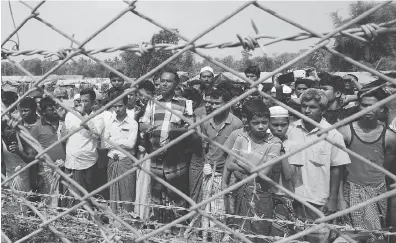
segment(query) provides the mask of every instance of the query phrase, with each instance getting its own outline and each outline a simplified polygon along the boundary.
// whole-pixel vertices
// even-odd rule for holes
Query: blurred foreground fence
[[[336,232],[351,242],[355,242],[347,233],[378,233],[387,237],[394,234],[386,231],[369,231],[330,224],[332,220],[375,202],[396,195],[396,188],[359,205],[328,215],[314,209],[319,219],[314,222],[293,222],[270,219],[254,219],[264,221],[285,223],[302,227],[303,231],[285,238],[243,234],[214,219],[211,214],[201,209],[208,203],[223,196],[257,177],[274,184],[271,179],[258,173],[266,167],[272,165],[293,154],[312,145],[313,143],[306,144],[299,149],[259,166],[253,170],[250,176],[225,190],[199,203],[195,203],[192,199],[146,169],[141,167],[144,161],[160,153],[196,132],[206,140],[211,140],[196,129],[199,125],[257,91],[262,96],[285,108],[297,116],[320,128],[316,142],[324,140],[331,142],[327,136],[328,132],[352,121],[369,111],[381,106],[396,98],[395,94],[327,128],[322,128],[319,124],[256,88],[261,82],[286,69],[298,61],[321,48],[330,52],[386,81],[396,84],[395,80],[352,59],[329,47],[331,37],[342,35],[362,41],[370,41],[375,36],[396,32],[395,26],[396,20],[379,24],[368,24],[355,29],[350,27],[379,9],[387,6],[391,2],[382,2],[366,12],[328,33],[320,33],[305,27],[254,1],[245,2],[237,9],[191,39],[187,38],[138,11],[136,1],[126,2],[126,8],[98,30],[83,41],[78,41],[71,36],[40,17],[38,10],[46,1],[39,2],[35,7],[26,2],[19,1],[31,10],[31,14],[25,18],[19,26],[2,41],[2,57],[34,79],[33,75],[12,59],[15,56],[40,54],[46,56],[55,56],[59,58],[60,63],[34,82],[33,86],[12,105],[2,112],[2,118],[7,119],[9,111],[16,107],[21,100],[39,87],[41,82],[62,65],[77,55],[83,55],[94,60],[124,79],[132,82],[132,87],[149,78],[187,50],[192,51],[216,65],[236,75],[250,84],[250,88],[240,96],[201,120],[194,122],[184,116],[180,117],[189,124],[189,131],[143,159],[137,159],[126,151],[108,141],[134,161],[134,168],[117,178],[89,193],[66,175],[49,157],[46,152],[78,131],[91,119],[133,91],[126,91],[120,96],[86,118],[83,118],[70,108],[64,107],[69,112],[73,113],[81,119],[81,127],[67,135],[47,149],[43,149],[39,143],[33,139],[27,130],[19,125],[18,130],[19,136],[39,152],[35,160],[8,178],[2,177],[2,203],[3,207],[9,203],[17,202],[34,211],[40,218],[26,217],[19,214],[9,213],[9,221],[4,221],[3,226],[9,224],[28,224],[32,230],[15,242],[19,242],[32,240],[45,230],[50,232],[64,242],[77,241],[111,242],[124,241],[183,242],[182,239],[166,235],[167,230],[174,226],[179,227],[188,227],[179,223],[199,214],[215,222],[222,230],[239,241],[250,242],[254,239],[261,238],[277,242],[293,242],[310,233],[326,228]],[[141,220],[121,214],[116,214],[104,205],[109,202],[92,197],[96,194],[122,178],[138,169],[142,170],[183,198],[191,205],[187,214],[169,224],[164,225],[156,223],[154,229],[142,228]],[[317,38],[316,45],[290,62],[253,82],[228,67],[205,55],[201,49],[242,47],[246,49],[260,48],[265,55],[265,46],[282,41],[301,41],[310,38]],[[237,35],[237,41],[217,44],[210,43],[195,45],[196,41],[247,7],[255,7],[301,29],[302,33],[281,37],[272,37],[261,34],[252,20],[252,26],[256,34],[255,36],[243,37]],[[86,49],[85,46],[100,33],[126,14],[134,14],[165,30],[173,33],[187,43],[178,45],[166,44],[149,44],[133,45],[96,49]],[[76,204],[70,208],[62,208],[30,202],[26,199],[27,193],[8,188],[8,183],[31,166],[40,162],[45,163],[62,178],[66,186],[76,188],[73,193]],[[173,56],[146,74],[134,81],[119,72],[94,56],[98,53],[107,53],[122,50],[133,50],[137,55],[154,50],[178,50]],[[27,22],[34,20],[39,21],[76,44],[76,48],[67,48],[54,53],[44,50],[8,50],[3,47]],[[99,219],[99,215],[105,215],[121,227],[113,227],[113,224],[105,225]],[[352,156],[359,158],[362,162],[372,166],[371,162],[346,148],[341,148]],[[306,202],[302,201],[294,194],[279,186],[281,190],[308,207],[313,208]],[[396,176],[378,166],[375,168],[380,170],[396,182]],[[47,91],[43,92],[58,104],[63,107],[63,103]],[[222,146],[217,144],[228,153],[246,163],[247,161]],[[2,230],[2,241],[11,242],[7,233]],[[175,112],[149,97],[158,105],[169,111]],[[60,195],[41,195],[45,197],[65,197]],[[244,218],[240,216],[224,215],[228,217]],[[145,205],[151,207],[165,207],[156,205]],[[2,216],[6,217],[7,213],[3,211]],[[218,229],[205,229],[212,232]],[[269,39],[265,43],[262,39]]]

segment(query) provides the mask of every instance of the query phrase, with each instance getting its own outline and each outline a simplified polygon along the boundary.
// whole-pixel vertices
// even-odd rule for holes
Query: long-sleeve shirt
[[[118,145],[122,148],[126,150],[131,154],[134,155],[134,148],[136,143],[138,130],[138,123],[134,119],[134,117],[127,115],[124,120],[120,121],[117,119],[115,114],[113,114],[108,122],[106,122],[104,129],[104,138]],[[105,141],[104,143],[106,148],[109,148],[108,157],[113,158],[117,154],[119,158],[126,158],[127,156],[123,153],[112,146]]]

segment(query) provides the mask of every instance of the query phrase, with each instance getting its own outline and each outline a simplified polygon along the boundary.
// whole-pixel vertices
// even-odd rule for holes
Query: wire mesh
[[[52,98],[57,104],[76,116],[81,120],[80,128],[70,132],[56,143],[45,149],[29,133],[22,125],[17,126],[19,136],[38,152],[34,161],[28,164],[11,176],[6,178],[2,175],[2,204],[6,204],[7,199],[12,199],[26,206],[38,215],[39,219],[19,216],[23,220],[34,221],[36,229],[15,242],[28,241],[45,229],[49,230],[63,242],[70,242],[65,233],[71,229],[57,224],[66,217],[72,218],[71,224],[89,224],[94,229],[77,233],[85,234],[93,241],[116,242],[122,240],[137,242],[148,241],[169,242],[158,235],[167,231],[172,227],[187,227],[180,223],[199,215],[215,223],[217,229],[202,229],[191,227],[195,230],[217,231],[231,235],[237,240],[244,242],[250,242],[257,237],[277,242],[293,242],[308,234],[327,228],[339,234],[351,242],[356,242],[344,232],[358,232],[375,233],[387,236],[394,235],[390,232],[377,230],[371,231],[331,224],[331,220],[371,204],[395,195],[396,188],[360,204],[327,216],[305,201],[259,172],[320,141],[327,141],[367,164],[382,172],[396,182],[396,176],[365,158],[335,142],[328,136],[328,132],[352,121],[370,111],[379,107],[396,98],[395,94],[327,128],[261,91],[256,87],[263,81],[288,68],[303,58],[320,49],[324,49],[386,81],[396,84],[396,80],[364,65],[333,49],[328,43],[331,38],[342,35],[362,41],[366,41],[374,36],[395,32],[395,20],[379,24],[371,24],[355,28],[347,29],[392,1],[382,2],[355,18],[328,33],[319,33],[303,26],[254,1],[245,2],[237,9],[191,39],[163,25],[157,21],[137,11],[137,3],[124,1],[128,6],[102,27],[81,42],[40,17],[37,11],[46,1],[42,1],[32,8],[27,2],[19,1],[31,10],[31,14],[24,19],[19,26],[2,41],[2,47],[28,22],[34,19],[42,23],[76,44],[75,48],[71,47],[55,52],[44,50],[7,50],[2,48],[2,59],[6,59],[34,81],[30,89],[2,113],[2,119],[9,119],[9,112],[18,105],[20,101],[34,91],[39,89],[41,83],[56,70],[77,55],[84,55],[131,83],[131,89],[153,75],[186,51],[192,51],[223,69],[232,73],[250,85],[249,89],[241,95],[202,119],[195,122],[188,118],[175,112],[141,91],[136,91],[153,101],[156,105],[178,116],[189,124],[188,131],[161,148],[141,159],[136,158],[126,150],[110,141],[105,141],[134,161],[132,169],[92,191],[88,192],[61,170],[47,154],[48,151],[61,143],[80,130],[87,128],[93,137],[101,135],[85,126],[91,119],[100,114],[133,91],[129,90],[87,117],[83,117],[75,111],[66,106],[50,92],[43,90],[44,94]],[[157,155],[195,133],[219,147],[242,162],[249,164],[249,161],[211,139],[197,129],[201,124],[256,92],[300,118],[314,125],[320,129],[316,139],[299,147],[299,149],[285,154],[253,169],[249,176],[219,193],[211,196],[198,203],[194,202],[190,197],[142,166],[143,162]],[[255,220],[283,223],[301,227],[301,232],[282,238],[245,234],[218,220],[214,212],[209,213],[202,209],[206,205],[258,177],[268,182],[316,213],[319,219],[314,222],[301,222],[264,218]],[[155,230],[143,230],[131,222],[142,222],[111,211],[105,205],[111,202],[94,198],[94,195],[139,169],[150,175],[151,179],[159,182],[188,202],[192,207],[186,208],[169,207],[175,210],[187,210],[188,213],[168,224],[155,223]],[[319,39],[314,46],[291,61],[253,82],[232,69],[204,54],[200,49],[227,48],[241,47],[251,50],[258,48],[265,54],[265,46],[284,41],[299,41],[314,37]],[[304,32],[282,37],[277,37],[260,34],[252,20],[252,25],[256,35],[244,38],[238,35],[238,41],[222,43],[208,43],[196,45],[195,42],[249,6],[255,7],[301,29]],[[183,45],[161,44],[149,44],[131,45],[94,49],[84,48],[88,43],[108,27],[129,12],[140,17],[185,41]],[[63,179],[63,183],[71,190],[72,197],[77,203],[69,208],[54,208],[26,200],[26,193],[12,189],[5,189],[10,182],[37,163],[44,163]],[[141,55],[152,50],[178,50],[171,57],[135,81],[124,75],[94,56],[98,53],[109,53],[122,50],[129,50]],[[17,56],[27,56],[37,54],[47,57],[56,56],[61,61],[41,77],[37,79],[28,71],[11,58]],[[106,215],[122,226],[122,230],[110,228],[101,222],[99,215]],[[86,216],[82,219],[74,215],[75,210],[83,211]],[[67,197],[62,195],[46,195],[34,193],[27,193],[47,197]],[[150,204],[144,206],[168,208],[168,206]],[[228,218],[245,218],[241,216],[224,214]],[[2,239],[11,242],[6,233],[2,232]],[[263,39],[271,39],[265,43],[259,43]],[[182,240],[172,239],[177,242]]]

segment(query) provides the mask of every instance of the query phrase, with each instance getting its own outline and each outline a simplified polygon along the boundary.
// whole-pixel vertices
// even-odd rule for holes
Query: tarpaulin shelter
[[[245,81],[237,76],[230,72],[222,72],[218,74],[215,74],[215,80],[219,75],[223,75],[220,77],[222,78],[226,81],[229,81],[235,83],[245,83]],[[187,81],[188,82],[193,81],[191,80],[196,80],[200,78],[200,75],[198,74],[196,75]],[[273,79],[269,78],[265,80],[264,83],[271,83]],[[260,75],[261,78],[270,72],[261,72]],[[241,76],[245,77],[245,74],[242,72],[237,73]]]

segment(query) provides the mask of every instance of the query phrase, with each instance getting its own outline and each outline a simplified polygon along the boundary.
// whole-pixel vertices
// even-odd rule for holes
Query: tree
[[[259,67],[261,71],[266,72],[275,70],[274,69],[274,65],[275,67],[274,60],[272,58],[265,56],[259,56],[261,57],[256,57],[252,58],[252,62]]]
[[[220,60],[220,62],[228,67],[233,69],[237,69],[235,60],[234,59],[230,54],[229,56],[227,56]]]
[[[173,62],[175,67],[178,69],[176,70],[184,71],[189,73],[193,73],[194,71],[194,66],[196,65],[194,53],[190,51],[187,51],[182,54],[182,58],[177,58],[176,61]]]
[[[58,64],[58,61],[53,60],[49,58],[45,59],[41,62],[41,75],[44,75],[46,73]],[[53,73],[55,74],[58,72]]]
[[[27,60],[23,59],[20,63],[24,68],[32,74],[36,76],[38,76],[42,75],[42,71],[41,60],[37,58],[33,58],[35,59],[31,59]]]
[[[380,35],[371,41],[365,43],[346,36],[340,36],[335,38],[335,50],[348,56],[360,62],[370,63],[374,65],[383,57],[389,60],[388,57],[393,57],[393,61],[396,56],[396,33],[388,33]],[[350,28],[358,27],[364,24],[373,23],[377,24],[390,21],[396,19],[396,3],[390,3],[385,7],[381,8],[372,14],[363,19]],[[337,27],[365,12],[380,3],[374,2],[366,2],[361,1],[350,4],[349,8],[350,12],[350,17],[347,19],[342,19],[336,11],[331,15],[334,26]],[[331,68],[334,70],[345,71],[356,71],[358,68],[353,65],[334,55],[330,59]]]
[[[127,75],[131,77],[137,77],[141,76],[150,71],[172,56],[174,54],[178,51],[175,50],[152,50],[139,56],[130,51],[125,51],[121,54],[121,58],[125,65],[125,70]],[[152,36],[150,43],[151,45],[159,44],[164,44],[164,43],[177,45],[180,39],[173,33],[163,30],[162,30]],[[180,62],[184,55],[177,57],[177,59],[171,63],[175,65]],[[179,30],[175,29],[176,33]]]
[[[1,64],[1,75],[4,76],[18,76],[25,75],[19,69],[9,62],[7,61],[2,61]]]
[[[252,65],[252,60],[251,62],[250,58],[252,55],[250,51],[245,49],[244,50],[243,49],[241,53],[242,55],[242,63],[244,67],[242,67],[243,69],[251,65]],[[239,70],[242,71],[244,70]]]

